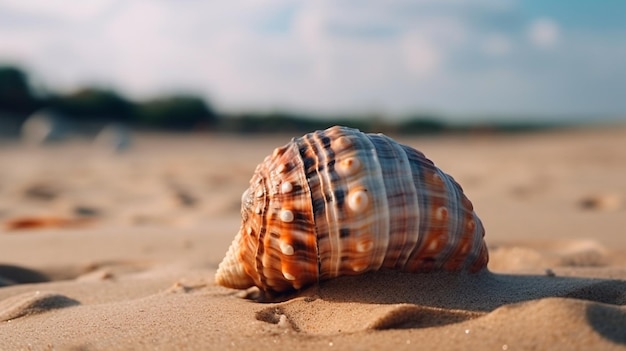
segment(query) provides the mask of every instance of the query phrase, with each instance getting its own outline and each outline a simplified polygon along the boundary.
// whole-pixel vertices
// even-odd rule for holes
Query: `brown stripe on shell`
[[[277,149],[259,165],[242,200],[242,226],[216,275],[217,283],[228,287],[243,288],[255,285],[266,291],[278,292],[303,287],[321,280],[383,268],[414,272],[439,270],[476,272],[486,267],[488,256],[484,238],[484,229],[470,202],[454,179],[439,169],[420,152],[382,135],[366,134],[346,127],[334,127],[307,134]]]

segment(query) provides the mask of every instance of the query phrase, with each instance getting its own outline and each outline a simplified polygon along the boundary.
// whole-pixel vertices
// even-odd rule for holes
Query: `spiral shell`
[[[477,272],[486,266],[488,258],[483,225],[473,210],[472,204],[452,177],[444,173],[419,151],[401,144],[382,134],[366,134],[351,128],[336,126],[325,130],[306,134],[277,149],[258,166],[250,182],[250,187],[242,195],[242,225],[216,273],[216,283],[227,287],[241,289],[256,286],[267,292],[279,292],[301,288],[314,283],[344,275],[352,275],[380,269],[391,269],[409,272],[427,272],[436,270]]]

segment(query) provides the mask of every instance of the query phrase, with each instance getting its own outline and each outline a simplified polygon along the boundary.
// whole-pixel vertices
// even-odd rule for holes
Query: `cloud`
[[[542,18],[534,20],[529,26],[528,31],[528,37],[531,43],[536,46],[542,48],[549,48],[554,47],[557,43],[559,39],[560,34],[560,30],[558,24],[554,20],[547,18]]]
[[[92,19],[106,11],[118,1],[114,0],[94,0],[66,3],[67,6],[59,6],[59,2],[41,1],[30,1],[8,0],[3,3],[4,10],[14,13],[26,14],[30,16],[36,16],[40,18],[49,18],[61,21],[83,21]]]
[[[418,33],[408,33],[404,39],[405,58],[408,71],[417,77],[427,76],[436,72],[441,64],[441,54],[435,45],[428,39]]]
[[[601,31],[572,31],[557,17],[529,18],[516,1],[487,0],[469,1],[402,0],[391,2],[364,1],[238,0],[223,2],[152,0],[119,1],[100,0],[78,5],[71,1],[23,1],[11,0],[0,5],[0,59],[19,60],[51,86],[61,86],[69,89],[85,84],[105,84],[139,97],[175,90],[198,91],[222,109],[281,107],[325,112],[376,109],[397,113],[426,109],[461,115],[473,112],[509,113],[523,111],[553,113],[568,113],[600,107],[607,111],[626,110],[624,99],[603,100],[605,106],[589,102],[611,91],[622,91],[620,71],[626,71],[626,54],[620,49],[626,30],[609,35]],[[559,50],[531,50],[535,48],[555,48],[558,44]],[[586,83],[592,81],[597,88],[592,89]],[[597,68],[589,62],[603,62]],[[579,33],[575,40],[570,33]]]
[[[510,53],[513,49],[513,45],[510,39],[506,34],[497,33],[488,35],[484,42],[484,50],[487,55],[499,57],[500,56],[504,56]]]

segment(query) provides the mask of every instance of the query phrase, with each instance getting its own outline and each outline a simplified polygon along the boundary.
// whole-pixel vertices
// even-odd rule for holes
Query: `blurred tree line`
[[[214,110],[200,97],[185,94],[164,96],[139,102],[132,101],[112,90],[95,87],[87,87],[68,93],[55,93],[39,94],[35,93],[30,85],[27,74],[19,68],[11,66],[0,66],[0,114],[5,118],[17,119],[22,121],[35,112],[43,108],[49,109],[72,120],[79,122],[120,122],[136,127],[175,130],[207,129],[213,127],[217,123],[218,117]]]
[[[195,95],[185,94],[162,96],[142,101],[133,101],[112,90],[96,87],[87,87],[68,93],[36,93],[29,83],[28,75],[16,66],[0,66],[0,122],[4,119],[11,119],[16,124],[22,124],[31,114],[44,108],[80,124],[95,123],[99,124],[115,122],[122,123],[137,129],[150,129],[184,131],[195,130],[214,130],[241,133],[281,132],[302,133],[338,124],[353,127],[368,132],[378,132],[396,134],[436,134],[445,132],[502,131],[524,131],[547,127],[528,124],[507,124],[453,125],[446,124],[437,115],[418,114],[400,121],[390,122],[381,116],[367,116],[361,115],[327,118],[302,114],[278,111],[274,112],[218,113],[203,99]]]

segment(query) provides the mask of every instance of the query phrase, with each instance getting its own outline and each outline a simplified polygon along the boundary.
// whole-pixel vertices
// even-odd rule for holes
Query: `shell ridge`
[[[351,152],[353,144],[343,137],[348,139],[347,128],[340,127],[336,126],[328,129],[320,134],[320,141],[325,138],[329,139],[328,148],[324,148],[325,150],[324,157],[328,160],[322,176],[328,196],[322,197],[325,204],[325,218],[327,222],[329,239],[330,244],[326,255],[319,257],[326,260],[320,263],[321,272],[320,276],[320,280],[332,278],[341,275],[342,253],[346,248],[344,245],[342,236],[340,232],[343,225],[348,221],[340,207],[344,204],[343,194],[348,187],[346,177],[340,177],[337,172],[336,165],[339,158],[347,152]],[[342,140],[347,144],[342,147],[337,147],[337,141]],[[342,192],[340,197],[337,192]]]
[[[315,242],[317,253],[317,283],[322,279],[324,272],[323,260],[324,260],[322,253],[324,252],[320,239],[320,227],[324,228],[318,219],[317,209],[313,208],[313,213],[312,217],[313,221],[313,226],[315,230]],[[299,158],[303,160],[308,157],[307,152],[310,151],[310,144],[307,139],[312,134],[310,133],[295,141],[297,146]],[[314,205],[316,203],[315,198],[320,198],[316,189],[318,186],[319,180],[319,173],[317,178],[313,179],[310,177],[306,177],[306,181],[310,198]],[[303,161],[303,172],[306,173],[307,171]],[[318,183],[313,183],[316,179]],[[316,174],[317,173],[317,166],[316,169]]]
[[[317,154],[321,156],[318,169],[318,173],[320,177],[321,190],[326,204],[325,209],[325,216],[328,228],[328,234],[331,239],[331,252],[340,253],[344,251],[343,243],[339,233],[341,220],[341,216],[337,208],[338,203],[334,191],[336,186],[341,186],[341,182],[334,168],[329,167],[329,163],[336,159],[336,154],[330,146],[326,147],[323,141],[327,137],[324,131],[318,131],[314,142],[318,150],[322,150]],[[331,255],[331,260],[330,264],[332,272],[339,272],[341,263],[341,254],[337,255]]]
[[[442,264],[445,264],[452,256],[458,247],[464,233],[462,224],[464,223],[463,209],[460,205],[459,200],[461,196],[458,185],[448,174],[437,168],[437,173],[442,180],[446,188],[446,193],[451,195],[446,197],[446,201],[445,208],[447,208],[448,214],[447,222],[448,228],[447,242],[436,257],[436,260]]]
[[[405,265],[403,267],[404,270],[413,271],[412,264],[424,241],[424,234],[426,230],[426,223],[425,218],[428,212],[428,205],[423,195],[416,191],[415,200],[417,204],[417,231],[415,234],[417,238],[415,243],[408,251]],[[417,152],[417,150],[405,145],[401,145],[404,152],[409,163],[409,167],[411,170],[411,175],[413,186],[417,189],[422,189],[424,181],[421,163],[421,153]]]
[[[455,226],[451,232],[451,239],[452,243],[443,254],[442,260],[444,260],[446,269],[456,271],[470,268],[477,261],[486,263],[487,258],[483,257],[487,252],[482,247],[483,243],[484,229],[480,220],[474,211],[472,203],[466,197],[461,186],[455,181],[453,177],[440,170],[440,172],[446,176],[445,180],[448,186],[455,194],[455,201],[452,202],[456,216],[449,219],[454,220]]]
[[[419,211],[418,235],[416,244],[410,254],[404,269],[410,271],[427,270],[419,265],[424,261],[423,253],[423,247],[426,245],[429,227],[428,222],[430,218],[429,207],[429,199],[432,194],[427,194],[425,174],[427,169],[431,167],[431,162],[425,161],[427,160],[422,153],[405,145],[404,149],[410,162],[412,173],[413,181],[417,189],[423,190],[417,193],[417,199]]]
[[[326,149],[320,147],[318,140],[322,131],[318,131],[307,135],[306,142],[309,149],[314,151],[313,155],[315,156],[316,162],[315,170],[319,186],[319,191],[314,194],[314,190],[311,186],[312,198],[316,197],[325,203],[323,214],[315,214],[314,219],[316,224],[316,228],[325,228],[324,232],[327,236],[329,241],[331,256],[329,262],[331,271],[336,271],[336,261],[331,253],[341,251],[341,242],[335,234],[336,221],[334,220],[332,211],[329,211],[329,202],[327,198],[328,189],[330,182],[327,178],[325,173],[320,165],[326,164]],[[321,261],[323,257],[319,255],[319,260],[320,272],[323,266]]]
[[[405,222],[408,216],[406,212],[407,204],[402,190],[404,175],[400,170],[400,166],[393,148],[382,135],[372,134],[368,134],[369,139],[374,145],[381,171],[381,179],[384,185],[385,198],[387,201],[388,216],[379,218],[386,223],[388,235],[381,239],[386,240],[383,264],[386,267],[393,267],[397,261],[398,253],[395,249],[395,247],[403,244],[406,240],[407,235],[406,231],[407,227]],[[399,230],[395,227],[400,227],[404,230]]]
[[[258,244],[256,249],[255,260],[255,265],[256,277],[252,277],[256,282],[257,278],[261,286],[267,286],[265,271],[264,260],[263,260],[265,252],[265,236],[267,228],[267,216],[263,215],[268,212],[267,211],[269,204],[269,197],[263,197],[263,204],[261,212],[259,215],[261,219],[261,224],[258,231]],[[265,194],[268,191],[264,177],[261,177],[261,181],[259,184]],[[265,172],[265,176],[267,176],[267,170],[263,169]]]
[[[450,231],[449,222],[449,211],[446,207],[450,195],[447,191],[445,180],[441,176],[437,167],[431,163],[423,167],[424,187],[423,195],[425,208],[424,212],[427,217],[422,217],[422,223],[426,227],[423,232],[424,240],[418,254],[419,262],[423,267],[419,270],[429,271],[440,269],[444,263],[440,258],[441,252],[449,243]]]
[[[486,245],[483,239],[485,233],[484,228],[481,221],[474,212],[472,218],[475,224],[475,227],[472,233],[472,248],[469,252],[466,259],[466,265],[471,272],[477,270],[473,267],[477,266],[480,268],[485,267],[489,260]]]
[[[387,256],[392,256],[393,261],[388,263],[386,267],[395,267],[400,269],[404,268],[411,252],[415,247],[418,241],[419,205],[417,199],[417,189],[413,181],[413,176],[409,161],[403,146],[387,136],[381,135],[381,137],[390,148],[393,155],[394,162],[393,166],[397,189],[396,189],[400,202],[400,211],[393,211],[389,218],[390,232],[390,239],[397,236],[402,239],[394,240],[396,247],[390,248],[396,251],[394,255],[388,250]]]
[[[373,239],[375,243],[371,261],[368,266],[368,270],[372,269],[377,270],[382,266],[389,242],[389,210],[385,184],[381,165],[375,145],[371,138],[371,135],[361,133],[362,140],[367,143],[368,148],[371,158],[369,164],[371,167],[372,176],[368,177],[372,186],[366,186],[367,191],[369,192],[368,196],[372,198],[372,211],[376,219],[373,224],[372,232]]]
[[[318,241],[315,235],[315,214],[310,200],[312,196],[312,189],[306,176],[306,166],[304,156],[303,144],[306,135],[300,138],[294,139],[289,144],[292,150],[291,162],[296,162],[295,173],[297,177],[294,182],[301,187],[301,194],[307,201],[306,207],[310,211],[304,215],[308,220],[305,227],[294,230],[284,233],[287,237],[294,237],[299,239],[298,243],[302,242],[306,248],[308,244],[313,244],[312,249],[315,250],[312,254],[314,270],[313,272],[308,271],[306,277],[294,276],[295,280],[292,286],[297,289],[306,284],[318,281],[320,271],[319,262],[319,250]],[[311,262],[303,259],[304,254],[301,247],[295,246],[293,254],[286,263],[290,265],[296,266],[301,269]],[[293,193],[289,193],[284,196],[288,200],[293,198]],[[310,277],[311,273],[314,277],[312,282]]]

